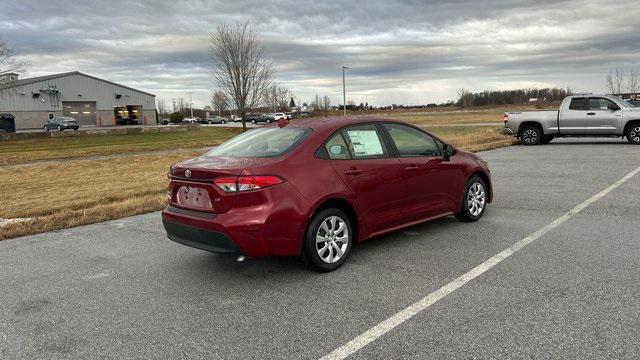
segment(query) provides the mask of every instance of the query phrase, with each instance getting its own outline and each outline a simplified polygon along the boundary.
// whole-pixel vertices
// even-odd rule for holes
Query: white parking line
[[[359,350],[417,314],[495,266],[513,254],[571,218],[599,199],[615,189],[640,172],[640,166],[608,187],[575,207],[544,227],[526,237],[442,287],[402,310],[348,342],[321,358],[323,360],[344,359]]]

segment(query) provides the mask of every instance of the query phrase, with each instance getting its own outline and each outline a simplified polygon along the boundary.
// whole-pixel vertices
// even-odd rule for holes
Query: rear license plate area
[[[208,191],[204,188],[184,185],[177,187],[177,191],[175,195],[175,200],[176,204],[182,207],[200,210],[212,211],[213,207]]]

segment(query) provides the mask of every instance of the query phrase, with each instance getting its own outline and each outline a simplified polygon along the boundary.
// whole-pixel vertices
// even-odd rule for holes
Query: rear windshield
[[[305,140],[312,130],[308,128],[261,128],[248,131],[235,137],[206,153],[205,156],[212,157],[273,157],[281,155],[291,150]]]

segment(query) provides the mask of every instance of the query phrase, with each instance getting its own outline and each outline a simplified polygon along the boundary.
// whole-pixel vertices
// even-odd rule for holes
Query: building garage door
[[[96,125],[96,102],[68,102],[62,101],[63,108],[63,112],[64,116],[68,116],[76,119],[80,125]]]

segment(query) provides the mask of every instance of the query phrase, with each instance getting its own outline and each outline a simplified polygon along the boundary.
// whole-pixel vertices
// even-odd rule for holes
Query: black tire
[[[267,119],[266,121],[267,123],[271,123],[273,121],[271,119]]]
[[[222,119],[221,124],[226,124],[226,122],[227,121],[223,120]]]
[[[254,124],[256,124],[256,119],[251,119],[251,123]]]
[[[49,132],[49,127],[46,125],[45,124],[43,128],[45,132]]]
[[[636,145],[640,145],[640,123],[635,123],[631,125],[630,125],[627,131],[626,136],[629,143]]]
[[[544,138],[543,136],[541,143],[543,144],[547,144],[551,142],[554,138],[554,136],[545,136]]]
[[[463,197],[460,212],[455,214],[455,217],[459,220],[465,222],[473,222],[479,220],[483,215],[486,210],[487,206],[487,202],[489,194],[485,182],[479,177],[474,174],[469,180],[462,195]],[[475,184],[479,184],[482,187],[484,195],[484,201],[483,206],[479,213],[473,213],[470,208],[469,203],[469,199],[471,195],[470,190]]]
[[[539,127],[535,126],[527,126],[522,129],[520,136],[521,144],[529,146],[538,145],[541,143],[543,135]]]
[[[335,208],[330,208],[319,211],[313,218],[310,223],[306,233],[303,245],[303,252],[302,256],[306,264],[313,269],[320,272],[326,272],[334,270],[341,266],[347,259],[351,251],[355,238],[353,229],[349,218],[342,210]],[[348,239],[346,243],[336,241],[333,237],[333,242],[338,246],[347,245],[342,254],[336,262],[328,262],[322,259],[319,253],[318,247],[330,246],[323,252],[329,257],[333,254],[337,254],[337,250],[328,243],[316,243],[316,236],[319,232],[324,221],[328,221],[332,217],[338,217],[346,226],[347,235]],[[343,229],[341,232],[331,236],[336,236],[340,234],[345,234]],[[327,222],[327,226],[330,227],[331,223]]]
[[[57,127],[58,132],[59,131],[63,131],[62,127],[59,125]]]

